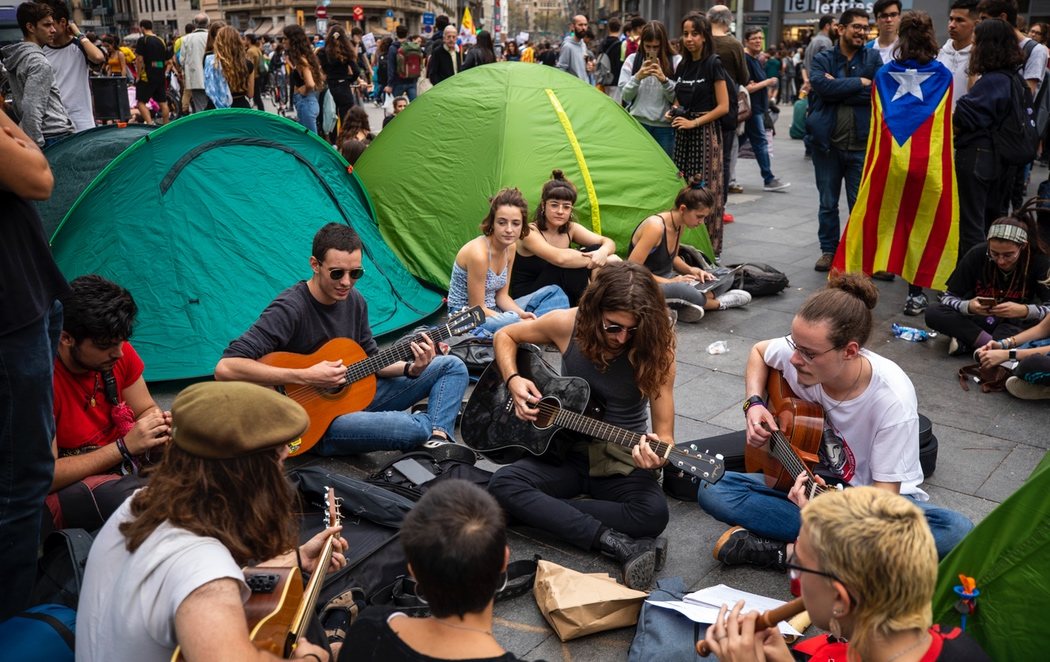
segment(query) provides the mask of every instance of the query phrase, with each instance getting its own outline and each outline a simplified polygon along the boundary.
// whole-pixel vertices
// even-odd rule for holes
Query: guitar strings
[[[804,472],[808,475],[813,487],[813,497],[826,492],[829,488],[816,483],[812,472],[793,451],[784,451],[780,444],[790,448],[790,443],[780,430],[772,430],[771,440],[778,442],[774,445],[771,445],[771,451],[779,462],[795,477]]]

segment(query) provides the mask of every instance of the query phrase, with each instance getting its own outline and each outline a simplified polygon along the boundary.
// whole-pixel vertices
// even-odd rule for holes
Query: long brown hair
[[[639,71],[645,56],[644,44],[648,41],[659,41],[658,56],[658,62],[665,76],[672,79],[674,75],[673,59],[675,54],[671,51],[670,41],[666,27],[659,21],[654,20],[646,24],[642,29],[638,50],[635,55],[633,70],[635,74]]]
[[[922,64],[926,64],[936,59],[939,53],[939,47],[936,41],[932,20],[926,12],[913,10],[907,10],[901,15],[898,30],[898,44],[894,50],[893,55],[894,59],[901,62],[912,60]]]
[[[227,460],[203,459],[190,454],[173,444],[168,444],[161,462],[151,474],[148,487],[138,492],[131,501],[131,513],[136,518],[119,525],[129,552],[134,552],[164,522],[198,535],[217,539],[227,548],[236,562],[241,565],[272,558],[294,549],[297,543],[297,529],[294,517],[296,498],[283,474],[276,450],[262,452]]]
[[[315,89],[320,89],[325,78],[318,59],[302,27],[295,24],[284,26],[283,33],[287,42],[287,51],[290,61],[294,67],[300,68],[304,60],[308,65],[313,75]]]
[[[226,79],[232,94],[243,94],[247,92],[249,75],[247,56],[237,30],[230,26],[223,26],[216,35],[214,46],[214,55],[220,66],[221,72]]]
[[[219,30],[227,25],[225,21],[219,19],[210,23],[208,28],[205,51],[207,53],[214,52],[214,43]]]
[[[329,63],[340,62],[347,64],[356,58],[356,49],[351,40],[347,37],[345,29],[339,25],[333,25],[329,29],[325,39],[324,53]]]
[[[644,266],[625,261],[620,263],[607,265],[598,272],[580,299],[576,322],[575,340],[582,354],[601,370],[606,370],[613,357],[602,342],[604,336],[602,312],[629,311],[637,317],[637,329],[628,347],[627,356],[634,373],[637,388],[649,399],[657,399],[661,386],[670,374],[674,361],[675,336],[672,330],[663,294],[650,272]]]

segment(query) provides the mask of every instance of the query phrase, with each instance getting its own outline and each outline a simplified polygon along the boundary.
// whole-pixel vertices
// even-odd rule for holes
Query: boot
[[[610,529],[602,534],[599,540],[600,549],[602,553],[613,558],[621,565],[624,585],[632,589],[646,591],[650,587],[655,569],[657,556],[655,542],[651,539],[635,539],[617,531]]]

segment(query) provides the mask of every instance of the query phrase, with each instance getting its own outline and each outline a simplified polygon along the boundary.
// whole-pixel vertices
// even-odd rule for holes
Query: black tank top
[[[637,433],[647,433],[647,409],[648,401],[637,387],[633,371],[625,351],[610,362],[608,369],[604,372],[600,372],[591,361],[580,352],[575,339],[576,328],[562,359],[562,375],[573,376],[584,378],[590,386],[592,397],[597,397],[603,404],[605,409],[604,420],[609,423]]]
[[[666,278],[670,278],[674,276],[673,257],[668,248],[666,230],[661,230],[661,242],[647,255],[644,262],[644,266],[649,269],[652,274]],[[629,245],[628,255],[633,251],[635,244],[633,237],[642,223],[648,220],[648,217],[640,222],[632,233],[632,240]]]

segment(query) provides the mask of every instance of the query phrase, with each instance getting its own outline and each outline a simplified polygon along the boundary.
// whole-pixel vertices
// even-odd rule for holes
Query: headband
[[[1019,244],[1026,244],[1028,241],[1028,234],[1025,229],[1017,225],[1010,223],[997,223],[992,225],[988,232],[987,239],[999,239],[1013,242]]]

